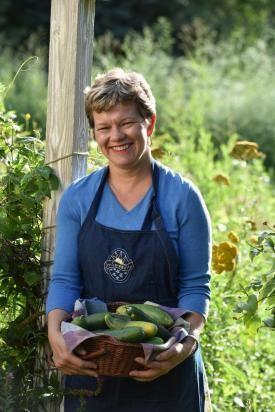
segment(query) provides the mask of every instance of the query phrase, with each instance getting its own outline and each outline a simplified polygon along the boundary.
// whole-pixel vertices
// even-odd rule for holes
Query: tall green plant
[[[245,301],[238,302],[235,308],[235,312],[241,314],[238,319],[242,319],[245,325],[249,328],[254,330],[264,326],[271,328],[275,331],[275,241],[275,232],[273,228],[267,228],[267,230],[261,232],[259,236],[254,235],[250,237],[250,257],[251,261],[255,261],[254,270],[257,275],[249,279],[248,285],[242,286],[243,294]]]
[[[42,307],[44,296],[41,295],[41,265],[40,261],[42,228],[42,207],[44,198],[51,196],[51,191],[57,189],[59,183],[57,178],[50,167],[44,165],[44,147],[42,141],[37,137],[28,136],[28,131],[18,124],[14,112],[5,112],[2,104],[0,116],[0,264],[0,380],[1,387],[0,394],[0,404],[5,406],[4,411],[21,410],[36,410],[39,401],[36,391],[44,393],[47,388],[34,388],[34,383],[38,376],[43,377],[43,371],[39,370],[35,361],[37,357],[39,345],[45,340],[45,334],[39,325],[38,319],[42,312]]]

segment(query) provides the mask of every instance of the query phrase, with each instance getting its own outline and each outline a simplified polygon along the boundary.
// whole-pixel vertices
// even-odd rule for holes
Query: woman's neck
[[[152,183],[151,162],[151,158],[149,162],[142,167],[128,169],[117,169],[110,166],[110,172],[108,178],[108,182],[111,189],[115,196],[120,203],[125,209],[130,210],[143,198],[149,189]]]
[[[133,167],[129,168],[119,168],[112,164],[109,165],[109,176],[108,180],[111,185],[118,186],[116,185],[123,186],[129,186],[137,184],[148,179],[151,183],[151,167],[152,159],[149,155],[149,157],[144,159],[144,160]]]

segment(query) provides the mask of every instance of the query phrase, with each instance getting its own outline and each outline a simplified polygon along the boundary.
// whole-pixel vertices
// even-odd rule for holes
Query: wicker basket
[[[93,360],[97,365],[97,370],[100,376],[107,376],[128,377],[131,370],[141,370],[145,368],[134,360],[137,357],[143,357],[144,353],[141,344],[120,342],[109,336],[97,336],[99,337],[88,339],[82,343],[83,344],[88,353],[84,356],[81,357],[86,360]],[[113,302],[108,304],[109,311],[114,312],[118,306],[126,303],[124,302]]]

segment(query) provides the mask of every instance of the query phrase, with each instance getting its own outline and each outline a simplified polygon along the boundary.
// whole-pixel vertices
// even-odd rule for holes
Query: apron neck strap
[[[142,229],[143,230],[151,230],[152,222],[156,220],[156,218],[160,216],[160,214],[157,207],[157,195],[159,179],[159,167],[155,161],[153,161],[152,164],[152,177],[153,189],[153,193],[147,213],[143,222]]]
[[[104,188],[109,172],[109,167],[105,167],[100,183],[99,187],[96,193],[93,201],[91,207],[90,211],[90,215],[94,220],[96,217],[96,216]]]

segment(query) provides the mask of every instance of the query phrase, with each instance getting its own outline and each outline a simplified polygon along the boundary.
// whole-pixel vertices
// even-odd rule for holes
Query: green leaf
[[[235,305],[234,312],[239,313],[241,313],[246,310],[247,303],[243,302],[239,302],[236,306]]]
[[[265,240],[267,236],[269,236],[270,233],[265,231],[261,233],[258,238],[259,243],[261,243]]]
[[[253,248],[252,248],[249,253],[250,260],[253,261],[255,257],[259,255],[262,251],[261,249]]]
[[[239,313],[246,312],[245,319],[247,321],[254,316],[258,308],[258,303],[257,296],[254,294],[248,295],[247,302],[240,302],[235,306],[234,311],[234,312]]]
[[[40,281],[40,274],[39,274],[36,272],[27,272],[29,273],[25,273],[23,277],[24,277],[24,279],[29,286],[32,286],[36,284]]]
[[[258,308],[258,303],[257,296],[254,294],[252,294],[248,296],[247,302],[244,308],[250,316],[253,316],[256,312]]]
[[[59,188],[60,182],[58,178],[55,174],[51,174],[49,177],[50,184],[51,188],[51,190],[57,190]]]
[[[262,323],[261,319],[257,314],[253,316],[252,317],[247,314],[244,320],[245,324],[246,324],[248,333],[252,335],[255,335],[257,332]]]
[[[34,180],[31,180],[26,184],[25,189],[28,193],[36,193],[37,190],[39,190],[39,181],[38,183],[36,179],[32,179]]]
[[[274,243],[272,239],[269,237],[267,238],[266,238],[264,242],[264,246],[266,246],[270,247],[273,252],[275,249]]]
[[[271,295],[267,297],[266,300],[268,304],[268,305],[272,306],[275,305],[275,295]]]
[[[37,172],[42,176],[47,179],[49,178],[52,172],[52,169],[48,166],[43,166],[38,168],[37,167]]]
[[[268,281],[267,282],[261,291],[259,297],[261,299],[265,299],[275,291],[275,278],[273,278]]]
[[[39,139],[35,137],[29,136],[23,137],[19,136],[17,139],[17,142],[22,143],[33,143],[31,144],[36,143],[38,143],[43,145],[43,142]]]
[[[263,320],[264,324],[268,327],[271,328],[275,328],[275,317],[273,316],[271,317],[269,317]]]
[[[252,289],[256,291],[261,289],[262,287],[262,281],[260,279],[252,281],[250,285]]]
[[[21,199],[22,203],[25,207],[29,209],[35,206],[36,203],[35,198],[34,200],[31,196],[23,195],[22,193]]]

